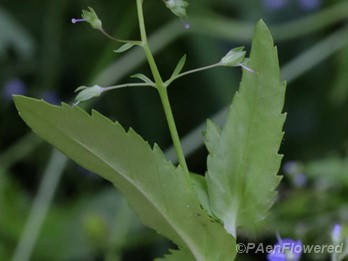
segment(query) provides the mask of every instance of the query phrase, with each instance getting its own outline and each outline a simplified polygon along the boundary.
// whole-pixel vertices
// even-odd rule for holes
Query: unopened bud
[[[188,2],[181,0],[164,0],[165,3],[168,9],[170,9],[172,13],[173,13],[177,16],[182,19],[184,19],[187,17],[186,10],[187,6],[189,5]],[[188,26],[189,27],[188,23],[187,25],[185,23],[185,28]]]
[[[220,63],[224,66],[240,66],[245,58],[246,51],[243,51],[244,47],[238,47],[231,50],[221,59]]]
[[[89,6],[89,11],[86,10],[82,10],[82,19],[80,19],[72,18],[71,21],[73,23],[81,22],[85,22],[89,23],[92,27],[92,28],[103,31],[101,20],[98,17],[95,11],[90,7]]]
[[[91,87],[82,86],[76,89],[75,92],[79,92],[75,100],[77,101],[73,104],[76,105],[82,101],[88,100],[94,97],[98,97],[104,90],[105,89],[97,85],[95,85]]]

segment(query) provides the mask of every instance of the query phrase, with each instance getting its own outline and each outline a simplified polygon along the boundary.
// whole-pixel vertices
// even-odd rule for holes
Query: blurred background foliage
[[[98,84],[103,86],[131,81],[128,76],[140,72],[150,75],[142,51],[137,47],[122,55],[112,52],[120,46],[110,41],[86,24],[71,24],[71,18],[80,16],[81,10],[91,6],[95,9],[109,33],[123,39],[139,39],[134,1],[51,0],[15,1],[3,0],[0,4],[0,252],[0,260],[56,260],[151,260],[166,252],[171,243],[141,225],[128,207],[125,201],[111,185],[68,160],[34,135],[20,119],[12,102],[11,94],[23,94],[58,104],[62,101],[71,104],[74,98],[74,91],[78,86]],[[227,0],[191,0],[188,11],[191,28],[185,31],[182,23],[171,14],[160,0],[145,0],[144,5],[151,45],[164,78],[169,77],[178,60],[186,53],[188,58],[185,68],[190,69],[216,62],[231,48],[244,45],[249,49],[254,25],[261,17],[268,24],[278,48],[283,80],[288,82],[285,110],[288,114],[281,152],[284,156],[281,173],[285,175],[279,189],[279,197],[269,217],[253,235],[242,234],[238,240],[242,242],[264,242],[272,244],[276,241],[275,234],[301,240],[304,244],[329,243],[331,230],[335,223],[348,224],[348,196],[348,119],[348,2],[343,0],[254,0],[247,1]],[[184,146],[190,169],[198,173],[205,173],[207,151],[201,144],[205,118],[210,117],[222,124],[224,117],[224,109],[230,102],[239,84],[241,74],[239,69],[218,68],[178,80],[170,89],[170,96],[179,131],[184,138]],[[166,151],[168,158],[175,162],[169,135],[159,99],[154,91],[146,88],[116,90],[82,105],[88,111],[93,108],[128,127],[132,127],[152,144],[156,142]],[[266,256],[245,255],[238,255],[238,260],[266,260]],[[324,260],[325,256],[306,254],[302,260]]]

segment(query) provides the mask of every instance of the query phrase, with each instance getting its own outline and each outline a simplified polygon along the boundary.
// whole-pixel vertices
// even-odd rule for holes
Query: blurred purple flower
[[[321,0],[299,0],[299,4],[302,9],[309,11],[314,10],[319,8],[321,4]]]
[[[273,10],[278,10],[284,7],[287,1],[288,0],[263,0],[263,4],[265,8],[272,11]]]
[[[12,79],[6,82],[5,83],[3,87],[3,96],[5,100],[10,101],[12,100],[12,95],[24,95],[27,93],[27,89],[25,83],[22,81],[18,79]]]
[[[336,223],[332,231],[332,240],[335,244],[336,243],[340,242],[341,238],[340,240],[341,236],[341,229],[342,231],[341,225],[337,224]]]
[[[283,171],[287,174],[292,174],[297,172],[298,168],[298,163],[295,161],[287,161],[283,166]]]
[[[283,170],[285,173],[291,180],[295,187],[303,187],[307,182],[307,177],[303,174],[302,169],[302,165],[299,163],[295,161],[287,161],[283,166]]]
[[[41,96],[43,100],[47,102],[52,104],[59,105],[60,103],[59,95],[55,91],[47,90],[49,91],[44,91]]]
[[[302,251],[302,242],[299,240],[295,241],[291,239],[279,239],[277,244],[274,247],[272,251],[268,254],[267,259],[270,261],[298,261],[300,258]]]
[[[78,165],[77,164],[77,169],[80,174],[81,174],[85,177],[89,178],[93,180],[103,180],[98,175]]]
[[[305,186],[307,182],[307,177],[302,173],[298,173],[296,174],[292,177],[292,181],[295,186],[299,188]]]

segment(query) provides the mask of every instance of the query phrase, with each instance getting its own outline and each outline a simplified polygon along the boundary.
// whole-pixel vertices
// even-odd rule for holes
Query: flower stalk
[[[141,43],[140,41],[128,40],[124,40],[116,38],[107,33],[104,29],[102,25],[102,22],[98,17],[96,13],[93,8],[89,7],[88,10],[82,10],[82,14],[81,17],[83,18],[72,18],[71,21],[73,23],[86,22],[90,24],[92,28],[98,30],[108,38],[114,41],[121,43],[126,43],[124,44],[130,43],[134,45],[140,45]]]

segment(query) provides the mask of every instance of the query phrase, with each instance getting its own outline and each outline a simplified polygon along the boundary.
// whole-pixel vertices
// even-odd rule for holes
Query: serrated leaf
[[[195,260],[190,253],[186,250],[170,250],[170,254],[166,254],[163,258],[155,259],[155,261],[195,261]]]
[[[239,92],[234,96],[226,123],[221,132],[213,125],[208,123],[206,135],[206,144],[209,151],[208,162],[207,182],[210,205],[213,212],[223,223],[227,231],[232,235],[236,235],[236,229],[241,226],[250,230],[256,222],[264,218],[275,199],[276,194],[275,189],[282,177],[276,175],[279,169],[282,156],[278,152],[283,135],[282,128],[286,115],[282,113],[285,91],[285,83],[281,83],[278,62],[277,51],[273,44],[272,37],[263,21],[258,21],[254,35],[249,63],[256,73],[244,72],[244,70]]]
[[[137,44],[130,42],[127,43],[123,44],[121,47],[115,50],[114,51],[114,52],[119,53],[120,53],[124,52],[128,50]]]
[[[197,198],[186,182],[183,171],[180,167],[176,168],[164,158],[162,151],[155,145],[153,149],[137,134],[131,128],[127,133],[119,123],[115,123],[93,110],[91,116],[77,107],[72,107],[68,105],[56,106],[34,99],[21,96],[15,96],[14,100],[19,113],[26,123],[39,135],[79,164],[89,170],[112,182],[126,197],[130,205],[140,218],[144,224],[152,228],[173,241],[182,249],[190,254],[191,259],[202,260],[233,260],[235,253],[235,239],[227,234],[219,224],[212,222],[208,216],[201,208]]]
[[[148,84],[153,85],[155,85],[155,83],[149,79],[146,75],[140,73],[130,76],[132,78],[137,78]]]
[[[215,148],[214,147],[220,138],[221,132],[221,128],[218,126],[212,121],[208,119],[206,125],[206,130],[204,134],[205,138],[205,144],[209,152],[210,151],[214,151]]]
[[[203,209],[207,212],[209,216],[213,217],[213,214],[210,208],[209,198],[208,196],[206,179],[202,176],[197,174],[191,173],[191,179],[196,193],[200,203]]]

